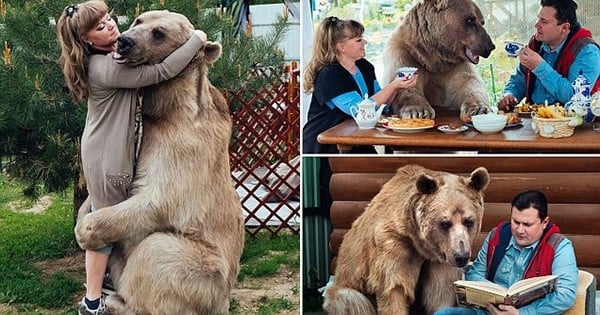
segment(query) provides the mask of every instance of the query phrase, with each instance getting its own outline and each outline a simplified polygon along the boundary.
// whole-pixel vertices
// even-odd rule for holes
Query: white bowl
[[[477,115],[472,116],[472,122],[475,129],[482,133],[495,133],[501,131],[506,125],[508,116],[504,115],[497,115],[499,114],[487,113],[489,114]]]
[[[401,67],[397,69],[397,73],[399,77],[406,77],[410,78],[411,76],[417,72],[417,68],[415,67]]]

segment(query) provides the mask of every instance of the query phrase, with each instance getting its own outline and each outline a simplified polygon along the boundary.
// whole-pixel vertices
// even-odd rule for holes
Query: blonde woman
[[[403,78],[397,78],[382,89],[376,79],[374,67],[370,62],[365,59],[365,48],[367,41],[363,38],[364,26],[355,20],[343,20],[336,17],[327,17],[320,23],[314,35],[313,52],[304,74],[304,90],[312,93],[307,122],[303,128],[303,153],[338,153],[336,145],[322,145],[316,141],[318,134],[334,126],[351,117],[350,108],[358,103],[363,99],[365,94],[379,105],[386,103],[394,94],[397,89],[414,87],[417,81],[417,75],[413,76],[409,79]],[[353,153],[375,153],[372,147],[355,147]]]
[[[136,101],[138,88],[155,84],[174,77],[189,63],[206,41],[206,35],[199,31],[186,43],[160,64],[134,67],[119,63],[113,56],[117,46],[117,39],[120,34],[116,23],[111,17],[107,4],[102,1],[88,1],[80,4],[66,6],[57,23],[58,40],[61,48],[60,61],[66,83],[74,100],[78,102],[87,100],[88,110],[81,143],[82,165],[92,206],[92,211],[121,202],[127,198],[133,177],[136,148],[140,134],[136,132],[139,121],[136,117]],[[102,284],[112,247],[108,247],[95,250],[86,250],[86,294],[78,308],[79,314],[91,315],[108,314],[102,294]]]

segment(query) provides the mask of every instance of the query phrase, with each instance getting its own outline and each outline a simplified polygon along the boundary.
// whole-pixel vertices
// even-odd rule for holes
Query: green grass
[[[54,263],[59,258],[74,256],[79,250],[73,236],[73,218],[72,191],[68,191],[63,194],[52,194],[52,204],[41,214],[20,212],[15,210],[30,208],[35,202],[22,196],[22,186],[0,174],[0,305],[0,314],[5,315],[11,314],[22,315],[57,314],[71,315],[76,314],[75,306],[78,296],[83,295],[84,266],[72,272],[42,270],[38,264],[44,262]],[[255,238],[247,234],[243,255],[241,260],[242,264],[239,277],[240,281],[249,280],[253,278],[267,278],[283,270],[299,271],[299,236],[282,233],[278,236],[272,236],[268,233],[259,233]],[[263,297],[257,301],[252,301],[257,305],[259,314],[277,314],[281,311],[297,308],[289,299]],[[239,307],[238,301],[231,300],[231,314],[246,314]],[[10,313],[2,305],[12,306]],[[296,285],[294,294],[299,293]]]
[[[47,308],[61,308],[72,304],[72,296],[79,290],[81,285],[72,278],[61,272],[46,275],[34,264],[40,261],[54,259],[66,256],[77,250],[76,243],[73,237],[72,205],[66,200],[65,196],[53,195],[54,201],[43,214],[27,213],[21,213],[11,209],[10,204],[17,204],[19,208],[32,206],[32,201],[21,196],[21,186],[1,176],[0,181],[0,303],[10,304],[31,305]]]
[[[272,236],[266,233],[259,233],[256,237],[247,236],[244,251],[241,258],[242,266],[238,277],[238,281],[242,281],[247,277],[265,277],[276,274],[280,270],[281,266],[286,266],[291,269],[299,270],[300,266],[299,252],[300,253],[299,235],[281,234],[277,236]]]
[[[257,313],[260,315],[270,315],[279,314],[280,311],[285,310],[293,310],[294,306],[291,300],[283,298],[275,298],[261,297],[260,302],[262,304],[259,308]]]

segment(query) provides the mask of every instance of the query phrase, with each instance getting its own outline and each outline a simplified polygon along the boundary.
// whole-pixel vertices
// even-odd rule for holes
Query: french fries
[[[537,108],[537,116],[540,118],[561,118],[571,116],[569,115],[568,115],[566,110],[563,106],[557,105],[552,105],[548,106],[541,106]]]

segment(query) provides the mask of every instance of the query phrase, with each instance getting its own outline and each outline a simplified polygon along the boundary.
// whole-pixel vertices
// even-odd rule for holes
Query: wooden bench
[[[428,168],[466,175],[479,166],[486,167],[491,177],[491,181],[485,193],[485,211],[481,231],[472,247],[472,259],[476,255],[487,232],[501,221],[509,219],[511,199],[519,192],[530,189],[537,189],[545,193],[549,202],[549,217],[573,243],[579,269],[590,272],[597,280],[600,275],[600,157],[555,157],[537,156],[515,157],[471,157],[467,156],[455,157],[449,156],[427,157],[333,157],[329,158],[332,171],[330,190],[333,201],[330,213],[332,228],[329,242],[334,257],[330,267],[331,275],[335,270],[335,259],[344,235],[354,221],[364,210],[369,201],[376,195],[383,184],[392,177],[398,167],[407,164],[418,164]]]

